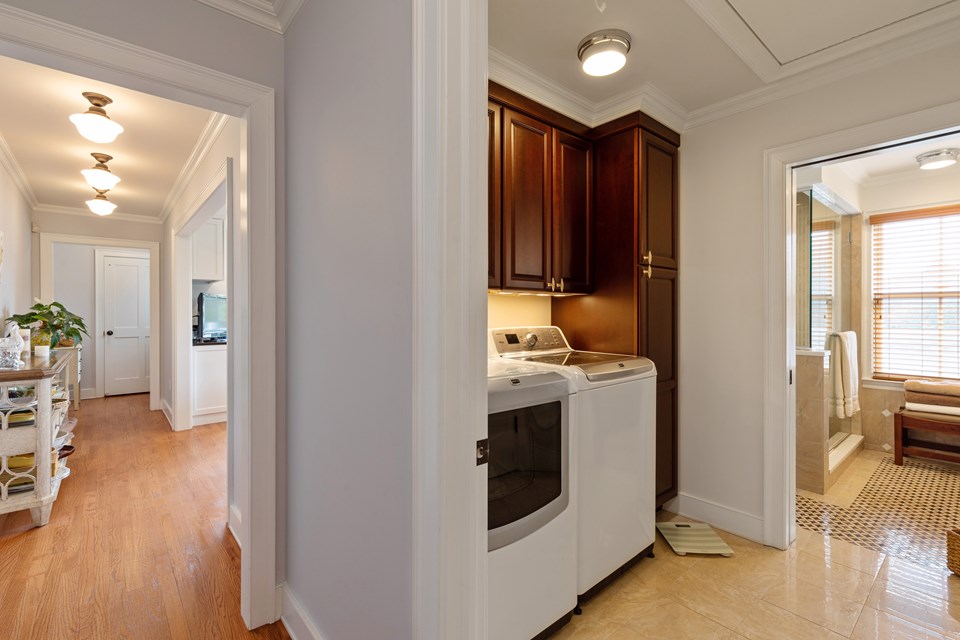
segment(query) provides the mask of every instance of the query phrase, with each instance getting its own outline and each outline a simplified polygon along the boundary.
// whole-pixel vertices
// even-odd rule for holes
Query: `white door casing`
[[[103,324],[106,328],[103,335],[104,349],[105,395],[119,395],[145,392],[149,390],[150,305],[149,300],[150,263],[148,258],[105,256],[103,263]]]

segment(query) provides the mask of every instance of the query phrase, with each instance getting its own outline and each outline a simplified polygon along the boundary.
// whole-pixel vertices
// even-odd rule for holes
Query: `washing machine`
[[[488,443],[486,449],[488,472],[488,639],[493,640],[527,640],[546,637],[568,622],[577,604],[575,463],[574,452],[576,395],[569,380],[557,372],[498,359],[490,361],[488,369]]]
[[[656,533],[655,524],[655,409],[656,369],[654,363],[645,357],[572,350],[559,327],[540,327],[493,328],[490,332],[489,352],[507,362],[536,366],[542,370],[562,373],[573,385],[577,399],[576,415],[577,431],[575,442],[577,466],[577,591],[579,602],[583,603],[641,558],[651,554]]]

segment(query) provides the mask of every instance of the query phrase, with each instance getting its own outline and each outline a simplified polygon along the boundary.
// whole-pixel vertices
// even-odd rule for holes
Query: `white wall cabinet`
[[[227,344],[217,344],[215,345],[197,345],[192,348],[193,374],[193,426],[226,421],[227,415]]]
[[[215,218],[207,221],[196,231],[192,238],[192,255],[193,269],[192,280],[215,281],[225,280],[225,220]]]

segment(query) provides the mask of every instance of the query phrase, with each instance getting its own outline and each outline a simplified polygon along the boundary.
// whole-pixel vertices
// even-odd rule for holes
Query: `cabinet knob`
[[[563,292],[564,290],[564,281],[563,277],[561,277],[560,282],[560,291]]]
[[[648,250],[647,252],[643,254],[642,259],[643,262],[648,265],[652,265],[652,250]]]
[[[652,277],[652,266],[647,265],[643,270],[642,268],[642,272],[648,280]]]
[[[555,277],[552,277],[550,282],[547,286],[549,287],[551,291],[556,291],[556,282]]]

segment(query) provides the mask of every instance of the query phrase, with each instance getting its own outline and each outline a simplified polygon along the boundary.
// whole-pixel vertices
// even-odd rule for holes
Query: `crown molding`
[[[684,128],[687,117],[686,111],[668,96],[648,82],[638,88],[597,103],[592,102],[563,86],[545,78],[529,67],[491,47],[489,51],[488,70],[490,79],[532,99],[590,127],[594,127],[622,116],[640,110],[679,132]]]
[[[182,168],[168,194],[161,209],[159,220],[162,224],[170,215],[176,204],[183,195],[189,183],[201,164],[207,157],[220,134],[226,125],[229,116],[218,113],[213,113],[208,120],[186,162]]]
[[[142,215],[121,213],[114,213],[107,216],[98,216],[87,209],[57,205],[40,204],[33,208],[33,213],[44,213],[65,215],[78,216],[90,219],[100,219],[156,225],[162,224],[161,220],[155,217]]]
[[[960,18],[960,3],[949,2],[822,49],[787,61],[779,61],[727,0],[685,0],[688,4],[765,83],[770,83],[829,64],[856,54],[895,42],[897,47],[910,46],[910,41],[923,41],[929,29],[952,22],[956,39],[960,39],[960,30],[957,23]]]
[[[279,34],[283,35],[303,4],[304,0],[198,0],[199,2]]]
[[[37,198],[26,176],[8,144],[0,132],[0,165],[6,172],[14,183],[21,194],[27,202],[31,209],[36,207],[38,203]]]
[[[939,24],[913,37],[887,43],[852,55],[840,61],[799,74],[690,112],[685,128],[689,129],[718,120],[805,92],[880,67],[960,41],[960,19]]]

